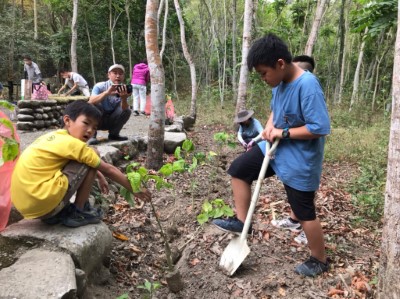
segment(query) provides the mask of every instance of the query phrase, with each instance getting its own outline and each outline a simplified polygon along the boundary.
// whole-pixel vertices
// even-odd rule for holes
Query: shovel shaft
[[[254,191],[252,195],[250,205],[247,213],[246,218],[243,229],[240,236],[240,241],[242,242],[246,240],[252,217],[258,200],[258,197],[262,182],[265,176],[266,171],[268,167],[270,159],[271,154],[272,155],[276,148],[279,142],[279,139],[276,139],[271,148],[270,145],[268,141],[266,143],[266,152],[262,165],[258,178]]]

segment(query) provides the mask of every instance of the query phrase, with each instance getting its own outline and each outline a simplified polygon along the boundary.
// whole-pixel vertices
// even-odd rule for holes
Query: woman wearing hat
[[[261,140],[261,134],[264,128],[258,120],[252,117],[255,111],[252,110],[242,110],[236,115],[235,119],[235,123],[240,124],[237,136],[239,141],[248,152],[254,144]]]

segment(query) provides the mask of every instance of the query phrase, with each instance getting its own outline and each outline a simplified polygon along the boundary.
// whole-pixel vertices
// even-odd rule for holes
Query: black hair
[[[69,116],[71,120],[75,121],[80,115],[84,115],[88,117],[90,117],[98,121],[100,121],[102,114],[98,108],[84,100],[77,100],[67,105],[67,106],[64,111],[63,116],[67,115]],[[62,117],[62,119],[61,123],[63,128],[65,125]]]
[[[311,67],[311,69],[307,69],[312,73],[315,67],[315,61],[313,57],[306,55],[298,55],[293,58],[293,62],[302,62],[309,63]]]
[[[255,67],[259,65],[264,65],[270,67],[275,68],[276,64],[279,59],[283,59],[285,62],[290,63],[292,62],[292,56],[288,49],[288,46],[278,37],[274,34],[270,33],[269,34],[255,41],[252,45],[249,51],[247,59],[247,66],[250,71]]]
[[[24,61],[25,59],[28,60],[32,61],[32,59],[30,55],[24,55],[23,57]]]
[[[59,71],[60,75],[62,73],[66,73],[70,71],[66,69],[60,69]]]

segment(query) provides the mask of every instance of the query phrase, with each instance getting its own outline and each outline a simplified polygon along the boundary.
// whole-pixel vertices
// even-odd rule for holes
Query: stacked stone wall
[[[17,129],[27,131],[33,131],[42,129],[60,127],[61,125],[61,119],[64,110],[66,106],[69,102],[65,101],[59,101],[51,99],[47,100],[39,100],[19,101],[17,105],[18,107],[17,120]]]

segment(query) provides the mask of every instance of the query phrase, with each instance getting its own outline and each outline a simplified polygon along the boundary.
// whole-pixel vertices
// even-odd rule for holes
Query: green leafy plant
[[[146,279],[144,284],[142,285],[138,285],[137,288],[146,290],[148,293],[146,298],[147,298],[151,299],[153,295],[155,290],[159,289],[162,285],[158,282],[150,282]]]
[[[2,157],[0,157],[0,168],[5,162],[14,160],[18,155],[19,151],[19,144],[17,140],[16,139],[16,133],[14,129],[13,123],[9,120],[5,118],[0,118],[0,124],[4,126],[9,129],[11,133],[11,137],[8,137],[0,134],[1,145]],[[14,107],[12,105],[5,101],[0,101],[0,106],[6,108],[10,110],[14,110]]]
[[[197,220],[201,225],[208,221],[210,218],[231,217],[234,215],[233,210],[226,204],[225,203],[223,199],[215,199],[210,202],[207,199],[203,204],[201,213],[197,216]]]
[[[129,295],[127,294],[123,294],[119,296],[115,299],[129,299]]]
[[[226,145],[232,148],[235,148],[237,144],[235,135],[233,134],[229,134],[225,132],[219,132],[214,134],[214,139],[220,147]]]

